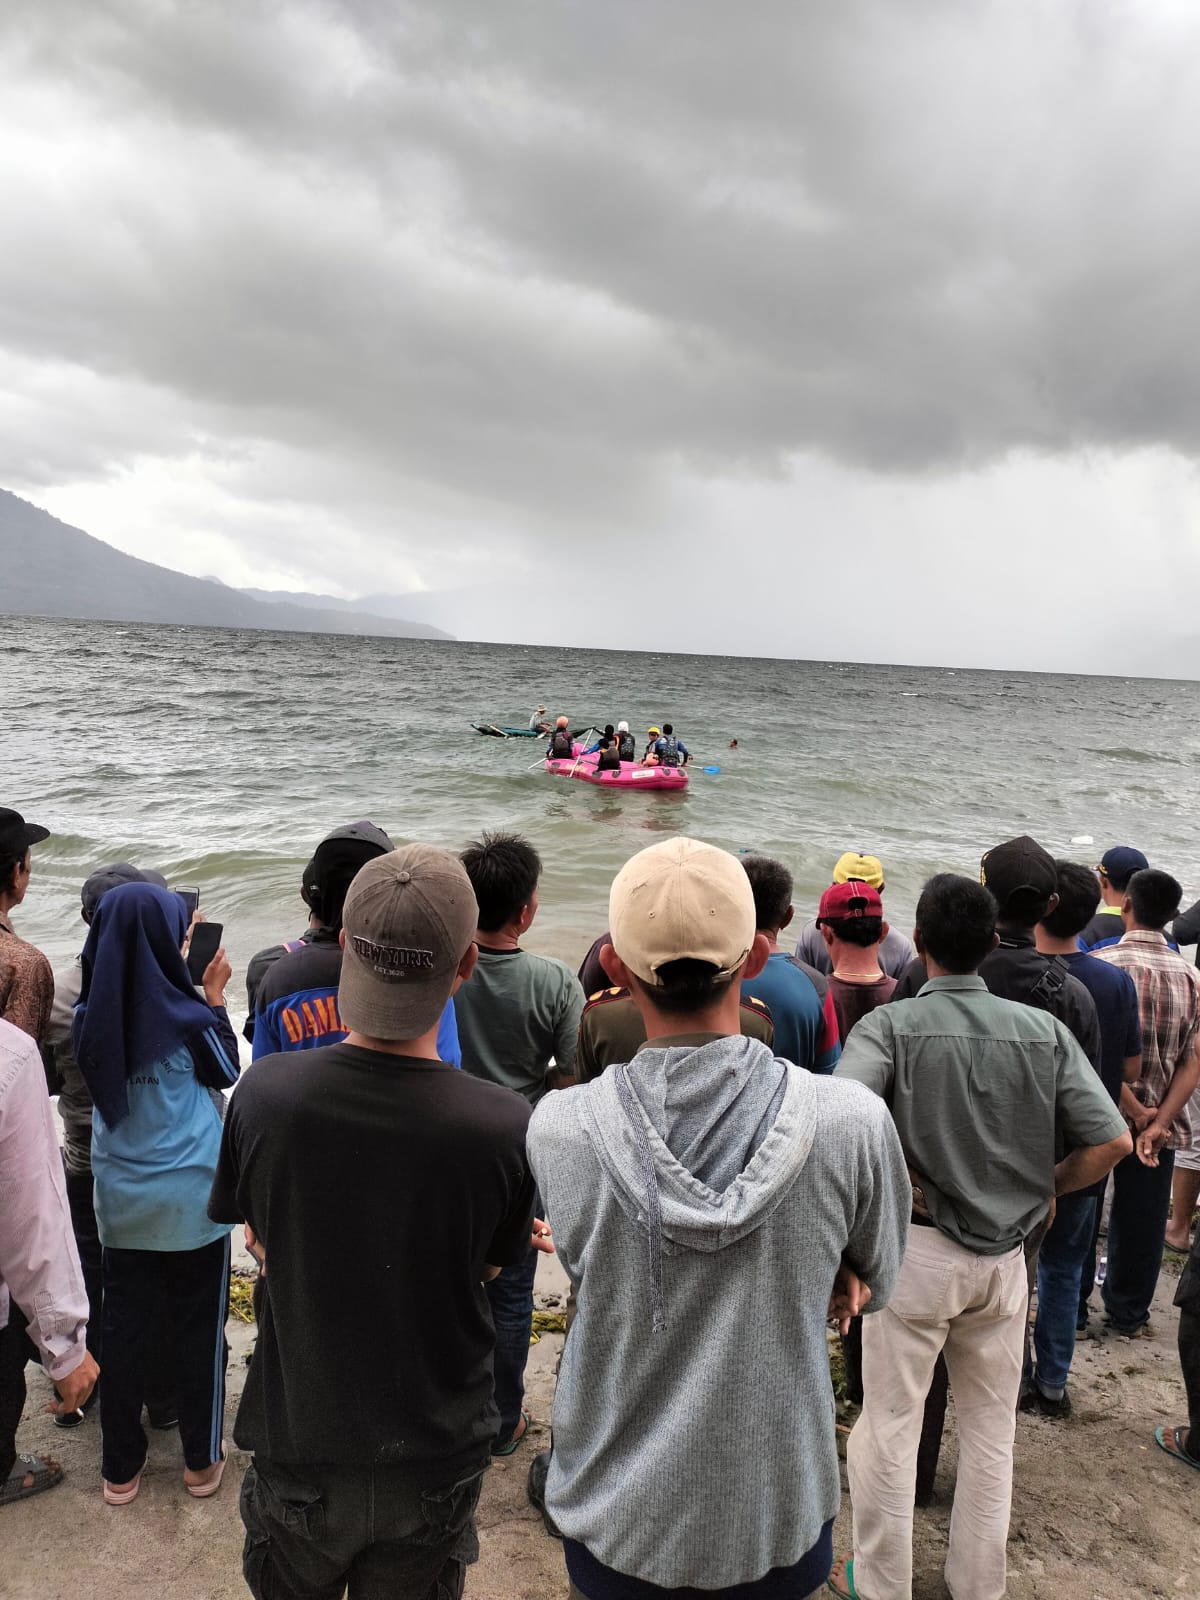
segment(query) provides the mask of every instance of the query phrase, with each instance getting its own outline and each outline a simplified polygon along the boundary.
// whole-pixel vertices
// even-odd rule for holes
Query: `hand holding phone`
[[[223,924],[199,920],[191,927],[186,961],[189,973],[194,984],[201,985],[207,968],[221,947]]]

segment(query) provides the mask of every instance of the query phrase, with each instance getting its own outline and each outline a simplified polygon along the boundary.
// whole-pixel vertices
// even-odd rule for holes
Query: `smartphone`
[[[192,927],[187,959],[188,970],[194,984],[201,985],[204,973],[221,945],[223,924],[205,921],[197,923]]]
[[[174,886],[172,891],[180,896],[184,900],[189,924],[198,907],[200,895],[199,888],[194,886]]]

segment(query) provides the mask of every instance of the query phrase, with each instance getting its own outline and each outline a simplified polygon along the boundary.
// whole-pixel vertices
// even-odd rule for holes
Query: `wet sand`
[[[1175,1344],[1177,1314],[1170,1305],[1178,1270],[1163,1269],[1150,1340],[1093,1340],[1079,1346],[1072,1383],[1076,1415],[1065,1425],[1022,1415],[1018,1425],[1008,1593],[1012,1600],[1153,1600],[1200,1594],[1200,1474],[1170,1461],[1153,1443],[1154,1426],[1185,1420]],[[125,1509],[105,1506],[99,1491],[97,1421],[65,1434],[38,1411],[50,1385],[30,1367],[30,1400],[18,1438],[19,1449],[55,1454],[68,1474],[62,1486],[0,1513],[0,1595],[6,1600],[241,1600],[247,1593],[241,1578],[237,1488],[246,1457],[234,1450],[221,1493],[208,1502],[192,1501],[184,1492],[177,1434],[152,1433],[149,1465],[138,1500]],[[548,1537],[526,1497],[526,1477],[533,1452],[548,1445],[554,1368],[563,1338],[549,1334],[531,1349],[527,1390],[535,1425],[529,1442],[489,1470],[479,1508],[481,1559],[467,1579],[469,1600],[549,1600],[567,1593],[560,1545]],[[951,1406],[934,1506],[916,1513],[914,1600],[945,1600],[941,1571],[953,1486],[955,1443]],[[230,1428],[254,1330],[231,1323]],[[539,1269],[538,1296],[563,1296],[566,1283],[556,1261],[546,1257]],[[849,1546],[849,1506],[845,1497],[834,1540],[838,1552]],[[680,1489],[685,1492],[688,1468],[681,1462]],[[755,1448],[748,1428],[744,1447]]]

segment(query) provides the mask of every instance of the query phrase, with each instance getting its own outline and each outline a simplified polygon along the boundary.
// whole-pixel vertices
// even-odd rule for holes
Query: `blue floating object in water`
[[[708,765],[702,769],[705,773],[712,774],[718,774],[721,772],[721,768],[716,765]]]

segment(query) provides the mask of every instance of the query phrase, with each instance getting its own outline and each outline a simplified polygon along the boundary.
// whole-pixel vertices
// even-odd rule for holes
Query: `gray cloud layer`
[[[1190,171],[1200,132],[1200,18],[1185,4],[842,0],[832,7],[694,0],[642,4],[316,3],[173,5],[164,0],[47,0],[7,7],[0,25],[7,247],[0,251],[0,380],[9,391],[0,479],[25,489],[131,470],[139,459],[197,458],[234,499],[228,534],[278,572],[280,508],[312,503],[375,539],[422,567],[421,536],[432,526],[454,574],[498,540],[522,558],[571,533],[631,540],[658,526],[667,538],[680,482],[787,480],[799,458],[830,459],[852,474],[922,482],[1032,454],[1159,450],[1195,458],[1200,420],[1191,331],[1200,321],[1200,191]],[[289,547],[291,570],[311,572],[320,532],[299,527]],[[74,421],[68,439],[39,439],[57,402]]]

